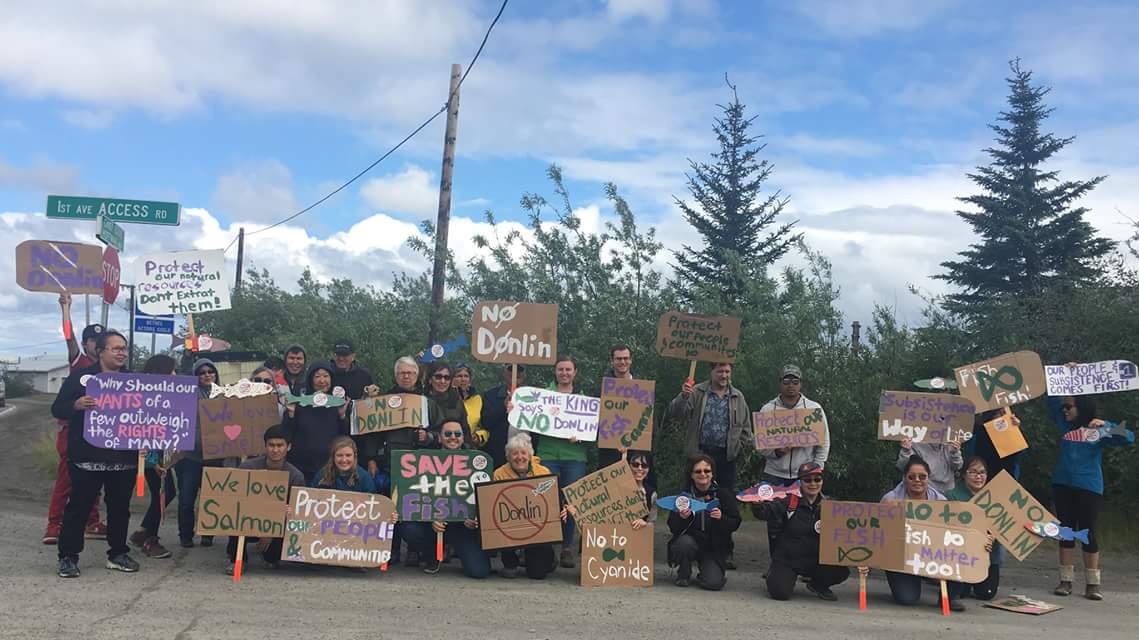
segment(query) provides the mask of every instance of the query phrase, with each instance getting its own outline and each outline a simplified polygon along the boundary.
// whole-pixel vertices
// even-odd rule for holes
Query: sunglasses
[[[800,384],[801,380],[797,378],[785,378],[781,380],[782,384],[791,385]]]
[[[254,377],[253,382],[260,383],[272,384],[273,380],[269,378],[255,378]]]
[[[1075,405],[1070,403],[1066,403],[1061,405],[1062,410],[1071,410],[1075,408]]]
[[[692,472],[693,475],[701,475],[712,474],[712,469],[694,469]]]
[[[810,476],[808,477],[800,478],[801,482],[808,483],[822,483],[822,476]]]
[[[440,380],[449,380],[453,377],[452,376],[445,374],[434,374],[431,379]]]
[[[631,468],[642,468],[646,469],[649,468],[649,465],[643,462],[631,462],[633,463],[629,463]]]
[[[926,474],[911,474],[907,476],[907,480],[916,481],[923,481],[927,480],[929,476]]]
[[[442,434],[443,437],[462,437],[462,431],[443,431]]]

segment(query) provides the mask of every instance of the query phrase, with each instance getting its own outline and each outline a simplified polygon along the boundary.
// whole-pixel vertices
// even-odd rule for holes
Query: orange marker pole
[[[860,574],[859,579],[859,610],[866,610],[867,606],[866,587],[866,576]]]
[[[142,451],[138,451],[138,462],[136,480],[136,496],[140,497],[144,496],[144,490],[145,480],[144,476],[145,468],[145,455]]]
[[[240,582],[243,565],[243,561],[245,542],[245,536],[239,536],[239,537],[234,565],[233,582],[236,583]]]
[[[436,555],[437,561],[442,562],[444,558],[444,536],[443,532],[437,532],[436,541]]]
[[[945,580],[940,581],[940,586],[942,605],[942,611],[944,616],[950,616],[949,601],[947,590],[947,584]]]

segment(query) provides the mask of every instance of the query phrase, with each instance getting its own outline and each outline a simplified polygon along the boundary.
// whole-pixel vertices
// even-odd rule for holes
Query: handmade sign
[[[979,507],[969,502],[928,500],[905,500],[906,511],[905,516],[909,521],[928,523],[957,528],[970,529],[983,533],[987,530],[988,524],[983,512]]]
[[[287,392],[287,386],[282,385],[286,391],[280,395],[285,404],[297,404],[300,406],[312,407],[335,408],[345,405],[347,401],[342,389],[339,395],[321,392],[317,392],[312,394],[294,395]]]
[[[1043,395],[1046,389],[1045,375],[1039,355],[1030,351],[1020,351],[956,368],[955,375],[961,396],[973,402],[978,413],[992,409],[1019,404]]]
[[[572,505],[576,510],[574,517],[579,526],[622,523],[626,523],[647,517],[649,511],[633,477],[631,469],[625,460],[621,460],[614,464],[587,475],[578,481],[565,487],[562,492],[568,505]]]
[[[864,566],[895,571],[902,570],[905,552],[905,519],[904,506],[898,502],[873,503],[824,500],[822,504],[822,515],[820,523],[819,564],[846,566]]]
[[[247,457],[264,453],[264,433],[270,427],[280,422],[276,393],[268,393],[257,396],[243,397],[230,397],[222,396],[198,401],[198,426],[201,436],[203,459],[209,460],[230,457]]]
[[[399,511],[401,521],[460,521],[477,518],[475,485],[490,481],[493,462],[490,455],[481,451],[463,450],[435,450],[397,451],[391,453],[391,465],[393,481],[393,499]]]
[[[405,393],[357,399],[352,404],[351,435],[359,435],[376,432],[381,432],[407,428],[426,428],[429,415],[427,397],[417,394]]]
[[[576,437],[580,441],[595,441],[598,434],[600,399],[581,395],[561,393],[556,391],[534,387],[518,387],[512,395],[512,408],[508,415],[508,421],[511,426],[520,430],[538,433],[542,435],[565,439]]]
[[[231,385],[221,385],[213,384],[210,389],[209,398],[213,399],[222,396],[229,398],[245,398],[263,395],[270,393],[276,390],[274,386],[266,383],[254,382],[244,378]]]
[[[1071,396],[1139,390],[1139,369],[1135,363],[1124,360],[1111,360],[1076,365],[1072,367],[1064,365],[1051,365],[1045,367],[1047,393],[1051,396]]]
[[[652,587],[654,578],[653,549],[653,525],[648,525],[636,531],[628,524],[592,525],[582,528],[581,566],[580,575],[582,586],[595,587]]]
[[[301,487],[293,487],[282,557],[293,562],[354,567],[379,567],[391,559],[392,538],[395,526],[391,521],[394,506],[392,500],[382,495]]]
[[[1034,523],[1047,523],[1058,519],[1050,513],[1006,471],[1002,470],[977,493],[971,502],[982,509],[988,524],[987,528],[1006,549],[1018,560],[1022,561],[1041,543],[1041,538],[1031,533],[1025,526]]]
[[[968,399],[949,394],[900,391],[884,391],[880,398],[878,439],[898,441],[909,437],[914,443],[929,443],[933,444],[966,441],[972,437],[973,422],[976,411],[974,404]]]
[[[224,310],[232,308],[223,250],[208,250],[165,253],[147,255],[136,260],[135,277],[138,307],[144,314],[157,315],[170,313],[187,314]]]
[[[734,363],[737,355],[742,321],[738,318],[723,316],[692,315],[673,311],[663,314],[658,322],[656,343],[658,351],[662,356],[692,361],[717,362]]]
[[[801,496],[800,482],[796,481],[789,486],[779,486],[773,485],[767,482],[761,482],[744,489],[739,492],[736,496],[737,501],[748,503],[766,502],[781,499],[790,495]]]
[[[1026,529],[1038,536],[1044,538],[1048,538],[1060,541],[1079,541],[1085,545],[1090,544],[1090,533],[1089,529],[1075,530],[1067,526],[1063,526],[1057,521],[1051,521],[1053,522],[1043,523],[1036,522],[1026,525]]]
[[[904,561],[905,573],[943,580],[948,580],[973,584],[984,581],[988,574],[989,554],[985,549],[987,536],[984,532],[969,528],[942,525],[931,522],[907,519],[905,524],[906,538]]]
[[[446,355],[454,352],[463,347],[469,346],[466,335],[464,334],[445,342],[433,344],[429,348],[425,350],[421,358],[421,362],[426,364],[434,361],[443,359]]]
[[[1126,427],[1126,420],[1123,423],[1115,424],[1110,423],[1106,426],[1094,428],[1084,427],[1073,429],[1067,432],[1062,436],[1062,440],[1066,441],[1095,443],[1102,439],[1115,436],[1128,437],[1129,430]]]
[[[1028,448],[1028,444],[1018,425],[1013,421],[1011,412],[1006,408],[1005,413],[989,421],[984,423],[984,428],[1000,458],[1005,458]]]
[[[200,535],[220,535],[283,538],[285,534],[286,505],[289,497],[288,471],[253,470],[216,467],[203,467],[196,520],[196,533]]]
[[[827,425],[825,414],[821,408],[802,409],[780,409],[752,412],[755,436],[756,448],[760,450],[768,450],[780,448],[797,448],[819,446],[826,444]]]
[[[687,493],[658,498],[656,502],[657,506],[666,510],[674,512],[679,512],[687,510],[693,513],[699,513],[703,511],[709,511],[720,507],[720,503],[718,499],[714,499],[706,502],[693,497]]]
[[[40,240],[27,240],[17,245],[15,254],[16,264],[16,284],[27,291],[103,295],[102,260],[103,247],[77,243]]]
[[[983,606],[996,609],[1001,610],[1032,615],[1042,615],[1056,611],[1061,609],[1061,606],[1048,603],[1042,601],[1029,598],[1027,596],[1015,594],[1011,594],[1005,598],[984,603]]]
[[[83,376],[87,395],[95,399],[96,407],[85,411],[83,435],[87,442],[98,448],[120,450],[193,450],[197,418],[198,383],[196,377],[104,372],[91,376]]]
[[[471,351],[474,358],[486,362],[543,365],[554,365],[557,354],[557,329],[558,305],[502,301],[484,301],[475,306],[472,321]]]
[[[652,450],[653,412],[655,400],[655,381],[624,379],[605,377],[602,382],[598,423],[598,448]]]
[[[510,548],[542,543],[560,542],[562,538],[557,478],[556,474],[515,480],[499,481],[478,484],[475,489],[479,516],[481,545],[483,550]]]

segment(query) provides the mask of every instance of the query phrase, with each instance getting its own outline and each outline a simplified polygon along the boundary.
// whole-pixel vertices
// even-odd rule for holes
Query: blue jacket
[[[317,488],[361,492],[362,493],[376,493],[376,488],[373,477],[363,468],[358,466],[357,471],[358,482],[355,487],[347,485],[348,479],[347,474],[337,474],[332,486],[320,483],[322,472],[318,471],[316,476],[313,478],[312,487]]]
[[[1066,486],[1089,491],[1102,495],[1104,488],[1102,468],[1102,453],[1104,445],[1121,446],[1133,443],[1135,439],[1134,433],[1129,432],[1125,435],[1116,435],[1093,442],[1063,440],[1062,435],[1086,425],[1068,423],[1061,410],[1062,398],[1049,396],[1047,400],[1049,411],[1056,425],[1061,438],[1059,442],[1059,456],[1052,478],[1053,484]],[[1112,422],[1105,421],[1105,427],[1116,426]]]

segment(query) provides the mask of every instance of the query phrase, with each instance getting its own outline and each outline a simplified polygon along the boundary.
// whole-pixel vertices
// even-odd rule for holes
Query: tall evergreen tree
[[[948,271],[935,277],[956,284],[962,291],[949,295],[949,308],[970,317],[984,312],[985,304],[1007,295],[1037,294],[1057,282],[1085,283],[1101,272],[1092,260],[1113,248],[1113,243],[1097,236],[1092,226],[1084,218],[1087,209],[1074,204],[1103,180],[1104,175],[1081,181],[1061,181],[1057,171],[1044,170],[1046,161],[1074,140],[1040,132],[1041,123],[1053,112],[1042,101],[1051,88],[1032,85],[1032,72],[1020,68],[1019,58],[1009,63],[1013,74],[1006,80],[1010,90],[1008,111],[1001,111],[998,124],[989,125],[996,134],[996,146],[985,149],[993,162],[967,175],[983,192],[958,199],[975,206],[977,211],[957,211],[982,239],[958,254],[963,259],[941,263]]]
[[[764,236],[764,231],[773,225],[789,200],[778,190],[764,198],[761,189],[775,167],[766,160],[758,160],[758,155],[767,145],[757,143],[760,137],[748,133],[755,117],[748,118],[734,86],[729,83],[734,98],[729,105],[718,105],[724,116],[716,119],[713,128],[721,150],[711,155],[713,163],[700,163],[689,160],[692,173],[686,174],[687,187],[696,205],[674,198],[687,220],[703,238],[704,246],[698,250],[686,245],[675,254],[676,286],[681,296],[692,300],[698,290],[717,291],[722,302],[729,306],[738,306],[743,300],[747,279],[764,276],[766,267],[781,257],[803,236],[792,232],[795,221],[782,224]]]

